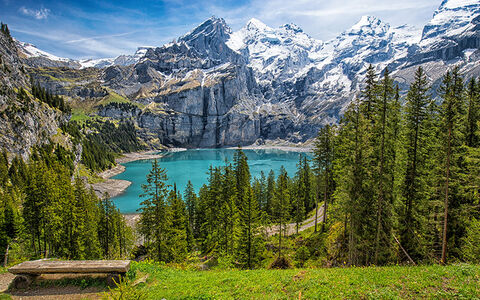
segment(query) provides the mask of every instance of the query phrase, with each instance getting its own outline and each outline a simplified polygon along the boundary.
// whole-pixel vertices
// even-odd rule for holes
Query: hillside
[[[15,43],[9,34],[1,31],[0,36],[0,148],[12,153],[20,155],[24,158],[28,157],[32,146],[48,143],[48,139],[57,134],[60,124],[67,119],[66,115],[58,109],[33,97],[29,91],[31,90],[30,81],[27,74],[28,68],[20,57]]]

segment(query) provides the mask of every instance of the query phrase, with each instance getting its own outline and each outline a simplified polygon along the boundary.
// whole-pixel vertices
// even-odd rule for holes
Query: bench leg
[[[19,275],[17,275],[12,282],[12,287],[15,289],[24,289],[29,287],[35,280],[38,276],[39,275],[21,274]]]

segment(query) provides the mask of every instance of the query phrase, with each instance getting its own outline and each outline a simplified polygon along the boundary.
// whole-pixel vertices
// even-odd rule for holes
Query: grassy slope
[[[467,265],[403,267],[398,266],[384,267],[313,269],[269,270],[262,269],[250,271],[228,270],[197,271],[189,270],[181,270],[163,267],[148,263],[138,263],[133,265],[133,269],[137,270],[139,277],[149,273],[149,278],[146,285],[140,288],[147,294],[148,299],[298,299],[300,291],[303,299],[348,298],[385,298],[389,299],[422,298],[463,298],[470,299],[480,297],[480,266]]]

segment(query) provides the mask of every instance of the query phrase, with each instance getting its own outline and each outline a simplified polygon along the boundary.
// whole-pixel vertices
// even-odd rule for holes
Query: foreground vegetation
[[[466,264],[443,266],[438,265],[411,267],[399,266],[377,267],[364,267],[313,269],[268,270],[263,269],[246,271],[221,269],[208,271],[184,270],[177,268],[163,266],[153,263],[143,262],[133,264],[132,268],[138,279],[148,275],[148,279],[145,284],[127,288],[132,293],[143,295],[145,299],[280,299],[301,299],[312,299],[342,298],[347,299],[371,298],[406,299],[429,298],[460,298],[471,299],[480,296],[480,267]]]

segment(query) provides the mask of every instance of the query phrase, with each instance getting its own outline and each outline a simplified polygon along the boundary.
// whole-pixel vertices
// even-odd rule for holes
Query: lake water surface
[[[233,163],[233,156],[236,149],[196,149],[177,152],[171,152],[167,153],[161,158],[157,160],[162,168],[166,170],[168,178],[168,183],[172,185],[176,183],[177,187],[182,194],[189,180],[191,181],[194,187],[197,192],[203,184],[207,183],[207,173],[210,166],[224,166],[226,159]],[[297,164],[300,156],[306,156],[310,158],[311,154],[307,153],[269,149],[256,150],[244,149],[249,164],[252,177],[260,177],[260,171],[264,171],[266,177],[272,168],[277,175],[282,164],[290,176],[294,176]],[[124,164],[126,171],[112,178],[131,181],[132,183],[124,193],[112,199],[122,213],[134,213],[139,208],[139,204],[142,200],[139,196],[142,192],[141,185],[146,183],[146,176],[151,168],[152,160],[141,160]]]

